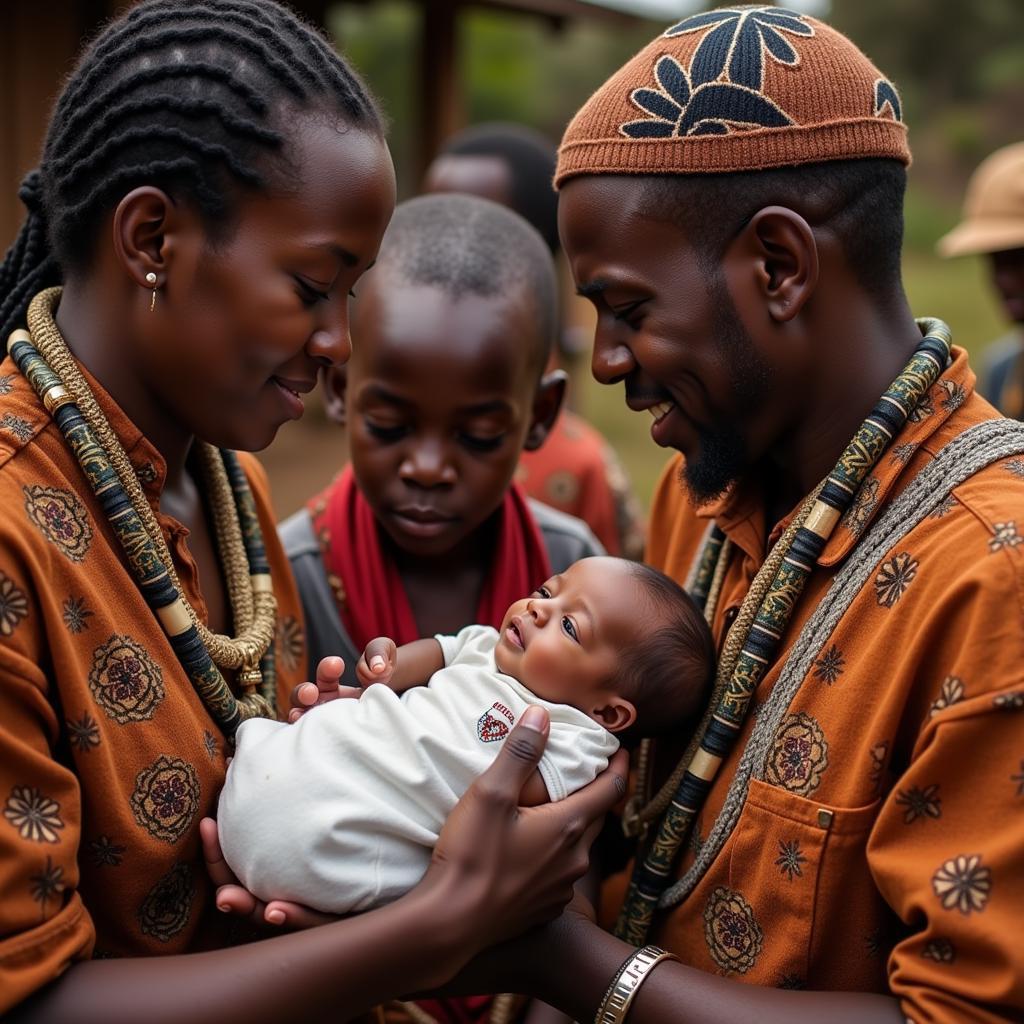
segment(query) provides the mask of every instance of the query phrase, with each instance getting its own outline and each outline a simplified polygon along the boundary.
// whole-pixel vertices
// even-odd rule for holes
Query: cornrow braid
[[[298,111],[323,111],[378,136],[384,135],[381,117],[364,84],[319,32],[276,0],[145,0],[108,25],[84,52],[53,109],[39,169],[28,174],[19,192],[29,217],[0,265],[0,340],[23,323],[29,300],[41,289],[61,282],[67,273],[85,270],[92,256],[99,224],[127,191],[151,184],[196,207],[211,238],[223,238],[244,191],[267,188],[291,173],[286,150],[287,135]]]

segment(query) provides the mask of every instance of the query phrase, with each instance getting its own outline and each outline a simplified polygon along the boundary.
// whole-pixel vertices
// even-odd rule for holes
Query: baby
[[[387,637],[370,641],[357,669],[364,691],[359,700],[340,699],[311,710],[294,726],[257,718],[242,724],[219,804],[218,823],[224,856],[243,884],[259,898],[290,900],[337,914],[367,910],[400,897],[422,877],[445,818],[476,776],[487,766],[527,705],[540,704],[549,711],[551,726],[545,753],[520,802],[527,805],[563,799],[602,772],[620,742],[677,729],[701,712],[713,673],[714,646],[700,611],[677,583],[644,565],[608,556],[582,559],[507,610],[500,630],[473,625],[454,635],[425,639],[397,648]]]

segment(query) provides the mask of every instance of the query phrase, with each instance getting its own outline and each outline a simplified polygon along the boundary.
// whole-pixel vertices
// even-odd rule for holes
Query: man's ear
[[[344,427],[347,421],[346,408],[347,365],[332,365],[322,369],[321,378],[324,395],[324,407],[328,419],[337,424]]]
[[[186,217],[182,208],[177,207],[165,192],[153,186],[141,186],[126,194],[115,208],[112,225],[114,248],[119,260],[130,277],[142,289],[148,292],[155,287],[146,275],[155,274],[157,289],[166,285],[171,261],[177,246],[179,232],[192,229],[191,222],[186,228]]]
[[[608,731],[612,733],[618,733],[624,731],[635,723],[637,715],[635,706],[629,701],[620,697],[612,696],[606,705],[594,709],[591,716]]]
[[[811,227],[800,214],[781,206],[768,206],[757,212],[736,240],[753,259],[756,286],[772,319],[782,324],[793,319],[814,292],[819,278],[819,257],[817,244]]]
[[[561,409],[564,400],[568,378],[564,370],[555,370],[544,375],[539,382],[533,401],[531,424],[523,448],[529,452],[540,448],[546,439]]]

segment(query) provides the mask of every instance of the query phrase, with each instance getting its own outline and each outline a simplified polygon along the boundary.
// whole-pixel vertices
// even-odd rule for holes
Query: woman
[[[347,294],[372,261],[395,201],[394,177],[378,114],[362,83],[317,34],[275,3],[151,0],[110,25],[87,49],[54,109],[40,168],[21,190],[31,215],[0,270],[0,322],[11,353],[0,370],[0,909],[0,1009],[18,1020],[246,1020],[345,1018],[385,997],[441,983],[479,949],[555,914],[586,861],[585,829],[617,796],[611,773],[565,805],[519,813],[514,802],[543,745],[544,715],[520,723],[497,764],[455,810],[424,882],[406,898],[376,913],[238,948],[233,915],[215,913],[210,888],[232,882],[218,858],[215,830],[205,825],[209,878],[201,858],[199,824],[217,796],[233,731],[242,718],[288,704],[303,664],[298,603],[276,538],[264,480],[253,458],[231,454],[265,447],[285,420],[298,417],[319,368],[348,358]]]

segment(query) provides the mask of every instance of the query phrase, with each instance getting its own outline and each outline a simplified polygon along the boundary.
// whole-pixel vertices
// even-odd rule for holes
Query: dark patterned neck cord
[[[275,673],[272,643],[261,660],[262,692],[235,697],[220,670],[216,667],[185,607],[181,597],[107,455],[67,389],[30,341],[28,333],[20,330],[12,333],[7,350],[44,404],[72,450],[123,549],[139,589],[155,615],[198,695],[229,741],[242,721],[251,717],[275,717]],[[255,506],[245,475],[234,452],[220,450],[233,495],[251,576],[269,573]]]
[[[719,769],[737,742],[753,693],[770,665],[806,582],[835,527],[852,502],[860,486],[916,406],[944,370],[950,357],[951,335],[945,323],[932,319],[917,321],[927,332],[906,367],[884,394],[856,434],[825,481],[802,526],[796,530],[741,645],[736,665],[652,840],[635,862],[630,883],[615,930],[617,936],[639,947],[646,942],[660,898],[670,881],[673,865],[708,794]],[[698,604],[707,601],[717,561],[723,549],[724,534],[716,526],[710,533],[699,558],[693,586]]]

